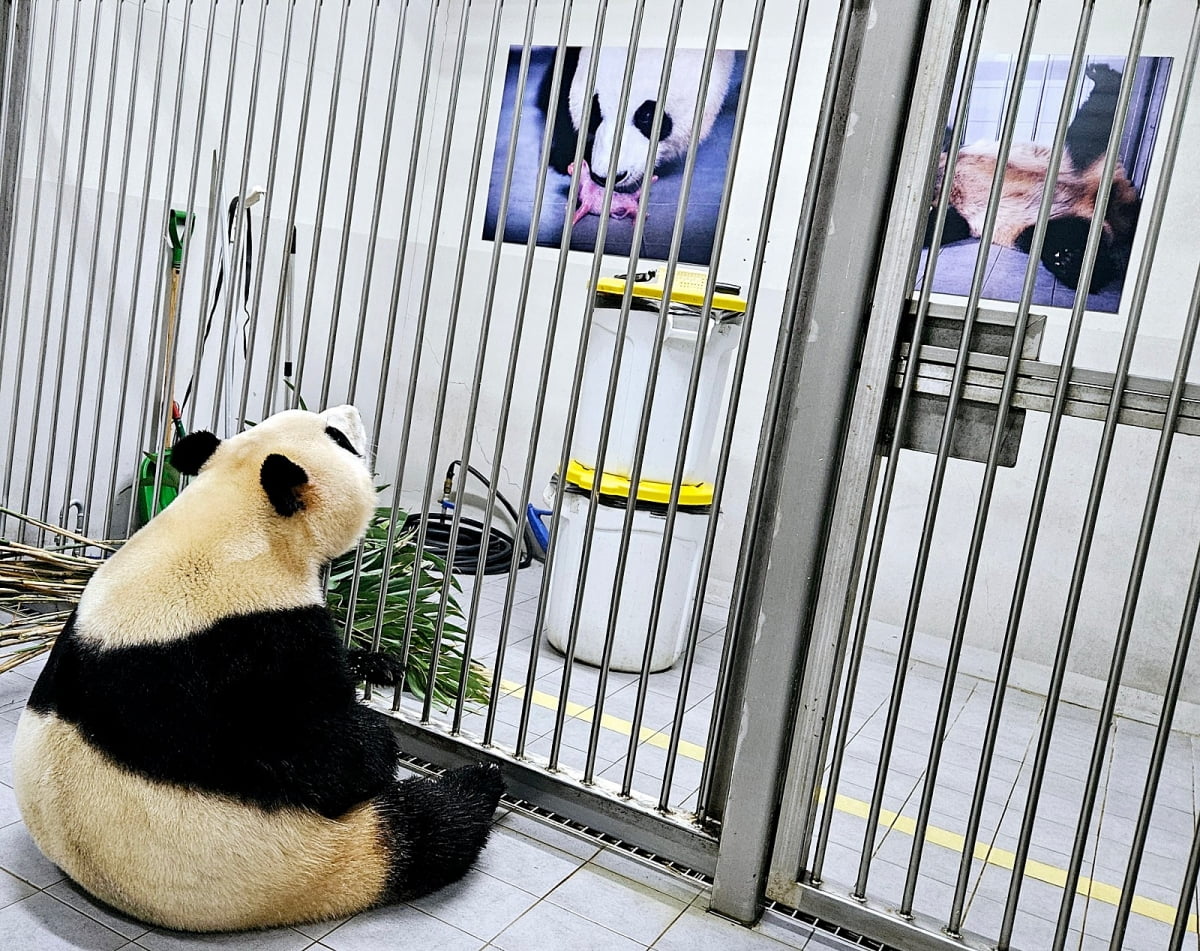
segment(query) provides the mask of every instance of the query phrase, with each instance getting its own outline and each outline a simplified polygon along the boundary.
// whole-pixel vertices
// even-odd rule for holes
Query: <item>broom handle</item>
[[[169,370],[176,326],[176,319],[180,274],[179,269],[172,265],[170,279],[168,305],[166,319],[164,361],[163,371],[165,378]],[[163,447],[166,451],[171,448],[173,431],[173,380],[167,379],[167,390],[163,436]]]

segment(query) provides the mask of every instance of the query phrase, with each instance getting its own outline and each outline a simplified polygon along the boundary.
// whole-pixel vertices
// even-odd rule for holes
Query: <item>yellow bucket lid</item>
[[[703,305],[708,277],[707,272],[677,269],[674,278],[670,301],[699,307]],[[645,299],[664,300],[666,269],[662,268],[644,275],[634,275],[632,283],[632,296]],[[712,310],[744,314],[747,308],[747,301],[736,294],[719,290],[719,283],[712,299]],[[627,276],[613,276],[599,279],[596,288],[598,293],[622,295],[629,281]]]
[[[677,503],[682,507],[698,507],[711,506],[715,489],[711,483],[681,484]],[[670,483],[646,480],[640,480],[637,490],[637,501],[668,505],[672,488]],[[576,460],[570,460],[566,475],[566,483],[590,491],[595,483],[595,469],[584,465]],[[626,477],[604,471],[600,480],[600,495],[628,498],[632,482]]]

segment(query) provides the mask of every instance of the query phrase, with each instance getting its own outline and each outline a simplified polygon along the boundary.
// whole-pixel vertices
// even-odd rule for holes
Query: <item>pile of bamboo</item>
[[[0,515],[34,526],[47,545],[31,545],[0,536],[0,675],[48,651],[70,615],[88,580],[101,562],[100,554],[116,551],[111,543],[94,540],[59,527],[46,524],[23,514],[0,507]]]

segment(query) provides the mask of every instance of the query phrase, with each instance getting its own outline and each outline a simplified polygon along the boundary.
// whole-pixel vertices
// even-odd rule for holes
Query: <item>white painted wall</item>
[[[97,454],[83,448],[76,468],[97,478],[90,529],[100,533],[110,462],[117,453],[117,486],[128,484],[145,440],[135,434],[149,342],[163,320],[161,224],[165,207],[187,205],[210,4],[192,3],[187,55],[181,56],[185,5],[168,6],[165,75],[154,84],[155,46],[145,48],[135,82],[130,75],[136,11],[127,5],[114,77],[107,59],[117,7],[101,4],[98,66],[86,55],[94,4],[77,5],[81,40],[70,122],[66,114],[69,5],[62,5],[50,88],[44,86],[50,5],[38,6],[22,189],[7,338],[0,364],[0,406],[21,392],[15,456],[16,486],[31,472],[31,508],[38,509],[48,443],[54,442],[50,514],[62,504],[71,433],[90,443],[95,402],[102,398]],[[401,69],[403,75],[387,167],[375,263],[366,300],[361,376],[353,398],[369,419],[384,396],[378,468],[382,482],[402,485],[404,505],[419,508],[426,469],[434,469],[437,495],[445,465],[460,452],[493,245],[480,236],[507,47],[522,40],[524,4],[505,5],[496,59],[486,59],[491,4],[473,4],[440,223],[434,228],[437,164],[445,127],[460,3],[440,6],[435,67],[420,150],[391,367],[380,387],[383,342],[398,244],[428,3],[411,3]],[[384,104],[399,5],[381,4],[353,212],[345,219],[369,5],[351,4],[316,269],[311,267],[341,4],[323,6],[307,139],[298,141],[311,6],[296,4],[277,171],[271,181],[270,136],[283,54],[287,3],[267,5],[255,132],[243,180],[266,185],[272,201],[260,329],[250,389],[250,419],[262,413],[270,323],[275,313],[289,194],[299,153],[297,311],[303,311],[312,274],[308,360],[301,389],[310,405],[317,403],[337,283],[345,282],[334,340],[329,402],[346,400],[382,142]],[[786,172],[774,197],[775,219],[755,320],[740,425],[732,456],[722,541],[712,573],[715,592],[729,589],[831,34],[833,10],[817,3],[810,16],[811,46],[806,53],[789,130]],[[234,7],[219,4],[212,33],[213,62],[198,160],[197,225],[184,283],[179,322],[182,367],[175,374],[177,396],[188,380],[207,276],[201,263],[207,229],[241,186],[258,5],[245,4],[216,211],[208,208],[214,149],[220,150]],[[786,3],[770,3],[719,273],[723,280],[747,283],[795,12]],[[556,249],[537,249],[502,473],[502,489],[516,501],[529,439],[535,388],[558,257]],[[534,499],[557,464],[567,397],[586,303],[591,254],[569,254],[543,434],[536,447]],[[503,246],[470,461],[481,469],[491,462],[524,247]],[[403,478],[396,480],[404,403],[423,292],[428,295],[417,396]],[[112,285],[119,342],[132,315],[133,363],[126,373],[117,349],[101,374],[104,299]],[[124,228],[114,234],[126,106],[137,88]],[[459,319],[440,439],[433,434],[433,412],[451,312]],[[212,395],[222,309],[205,354],[196,425],[213,425]],[[38,410],[30,372],[47,319],[51,355],[67,333],[63,366],[52,357]],[[726,4],[719,46],[744,49],[749,35],[750,5]],[[104,102],[111,95],[117,102],[103,216],[97,213]],[[686,5],[680,47],[704,47],[710,6],[697,0]],[[604,44],[627,45],[633,3],[610,3]],[[68,210],[81,182],[79,211],[68,211],[57,254],[51,255],[51,210],[61,181]],[[574,3],[569,43],[590,44],[596,3]],[[143,187],[154,85],[164,96],[148,189]],[[94,87],[90,139],[81,180],[76,173],[84,93]],[[92,252],[97,253],[97,312],[84,342],[85,291]],[[483,163],[474,195],[467,188],[478,117],[485,107]],[[534,43],[554,43],[560,9],[540,3]],[[663,47],[668,20],[649,4],[641,45]],[[168,160],[173,113],[179,120],[180,159],[168,188]],[[28,230],[39,172],[43,191],[37,245]],[[163,4],[147,3],[146,36],[156,42]],[[65,405],[55,440],[48,419],[57,387]],[[26,368],[18,384],[18,330],[27,334]],[[83,419],[74,422],[72,398],[82,379]],[[602,274],[627,270],[626,258],[605,259]],[[38,433],[30,470],[22,466],[33,430]],[[66,262],[71,230],[80,236],[73,264]],[[464,279],[455,281],[457,254],[465,242]],[[118,420],[117,397],[124,387],[131,403]],[[348,224],[348,255],[340,264],[338,250]],[[214,419],[220,431],[234,423],[223,412]],[[65,164],[57,151],[65,132],[68,144]],[[46,104],[45,152],[38,151]],[[77,477],[69,495],[81,497],[83,481]],[[256,206],[256,230],[266,205]],[[179,81],[181,109],[173,108]]]

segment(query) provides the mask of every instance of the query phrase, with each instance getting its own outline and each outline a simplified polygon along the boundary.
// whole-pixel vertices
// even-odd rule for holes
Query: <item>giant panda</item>
[[[398,674],[376,655],[349,657],[324,603],[320,569],[362,537],[375,503],[362,422],[353,406],[320,413],[285,411],[224,442],[209,433],[194,432],[176,444],[172,461],[181,472],[198,474],[181,494],[97,570],[49,656],[18,725],[12,757],[16,797],[30,834],[43,853],[89,893],[125,913],[159,926],[192,931],[245,930],[344,916],[381,903],[426,893],[462,877],[484,845],[503,784],[495,766],[467,766],[436,779],[395,780],[398,750],[385,720],[356,702],[355,684],[364,669],[375,682]]]
[[[1092,90],[1073,118],[1066,135],[1065,147],[1041,256],[1042,263],[1059,281],[1073,289],[1079,284],[1087,238],[1116,109],[1122,73],[1097,62],[1087,67],[1086,76],[1093,81]],[[992,243],[1029,252],[1048,171],[1051,149],[1045,145],[1017,142],[1010,149]],[[946,244],[981,235],[1000,144],[994,141],[980,141],[959,150],[954,173],[942,242]],[[1125,272],[1141,201],[1121,162],[1117,162],[1089,291],[1096,292]],[[944,180],[947,154],[942,152],[933,192],[934,196],[924,242],[929,246],[937,213],[936,202]]]
[[[629,97],[623,115],[619,109],[627,51],[623,48],[601,47],[584,154],[586,170],[580,194],[584,206],[613,179],[612,215],[625,218],[635,206],[643,184],[665,50],[637,50]],[[675,50],[653,167],[657,173],[672,167],[684,160],[691,142],[704,50]],[[572,47],[566,50],[559,102],[549,103],[549,83],[552,70],[548,69],[538,97],[543,110],[558,109],[549,164],[562,174],[571,174],[578,134],[582,131],[593,49]],[[716,50],[714,56],[696,144],[707,139],[733,85],[736,52],[731,50]],[[620,150],[610,166],[615,131],[624,125]]]

